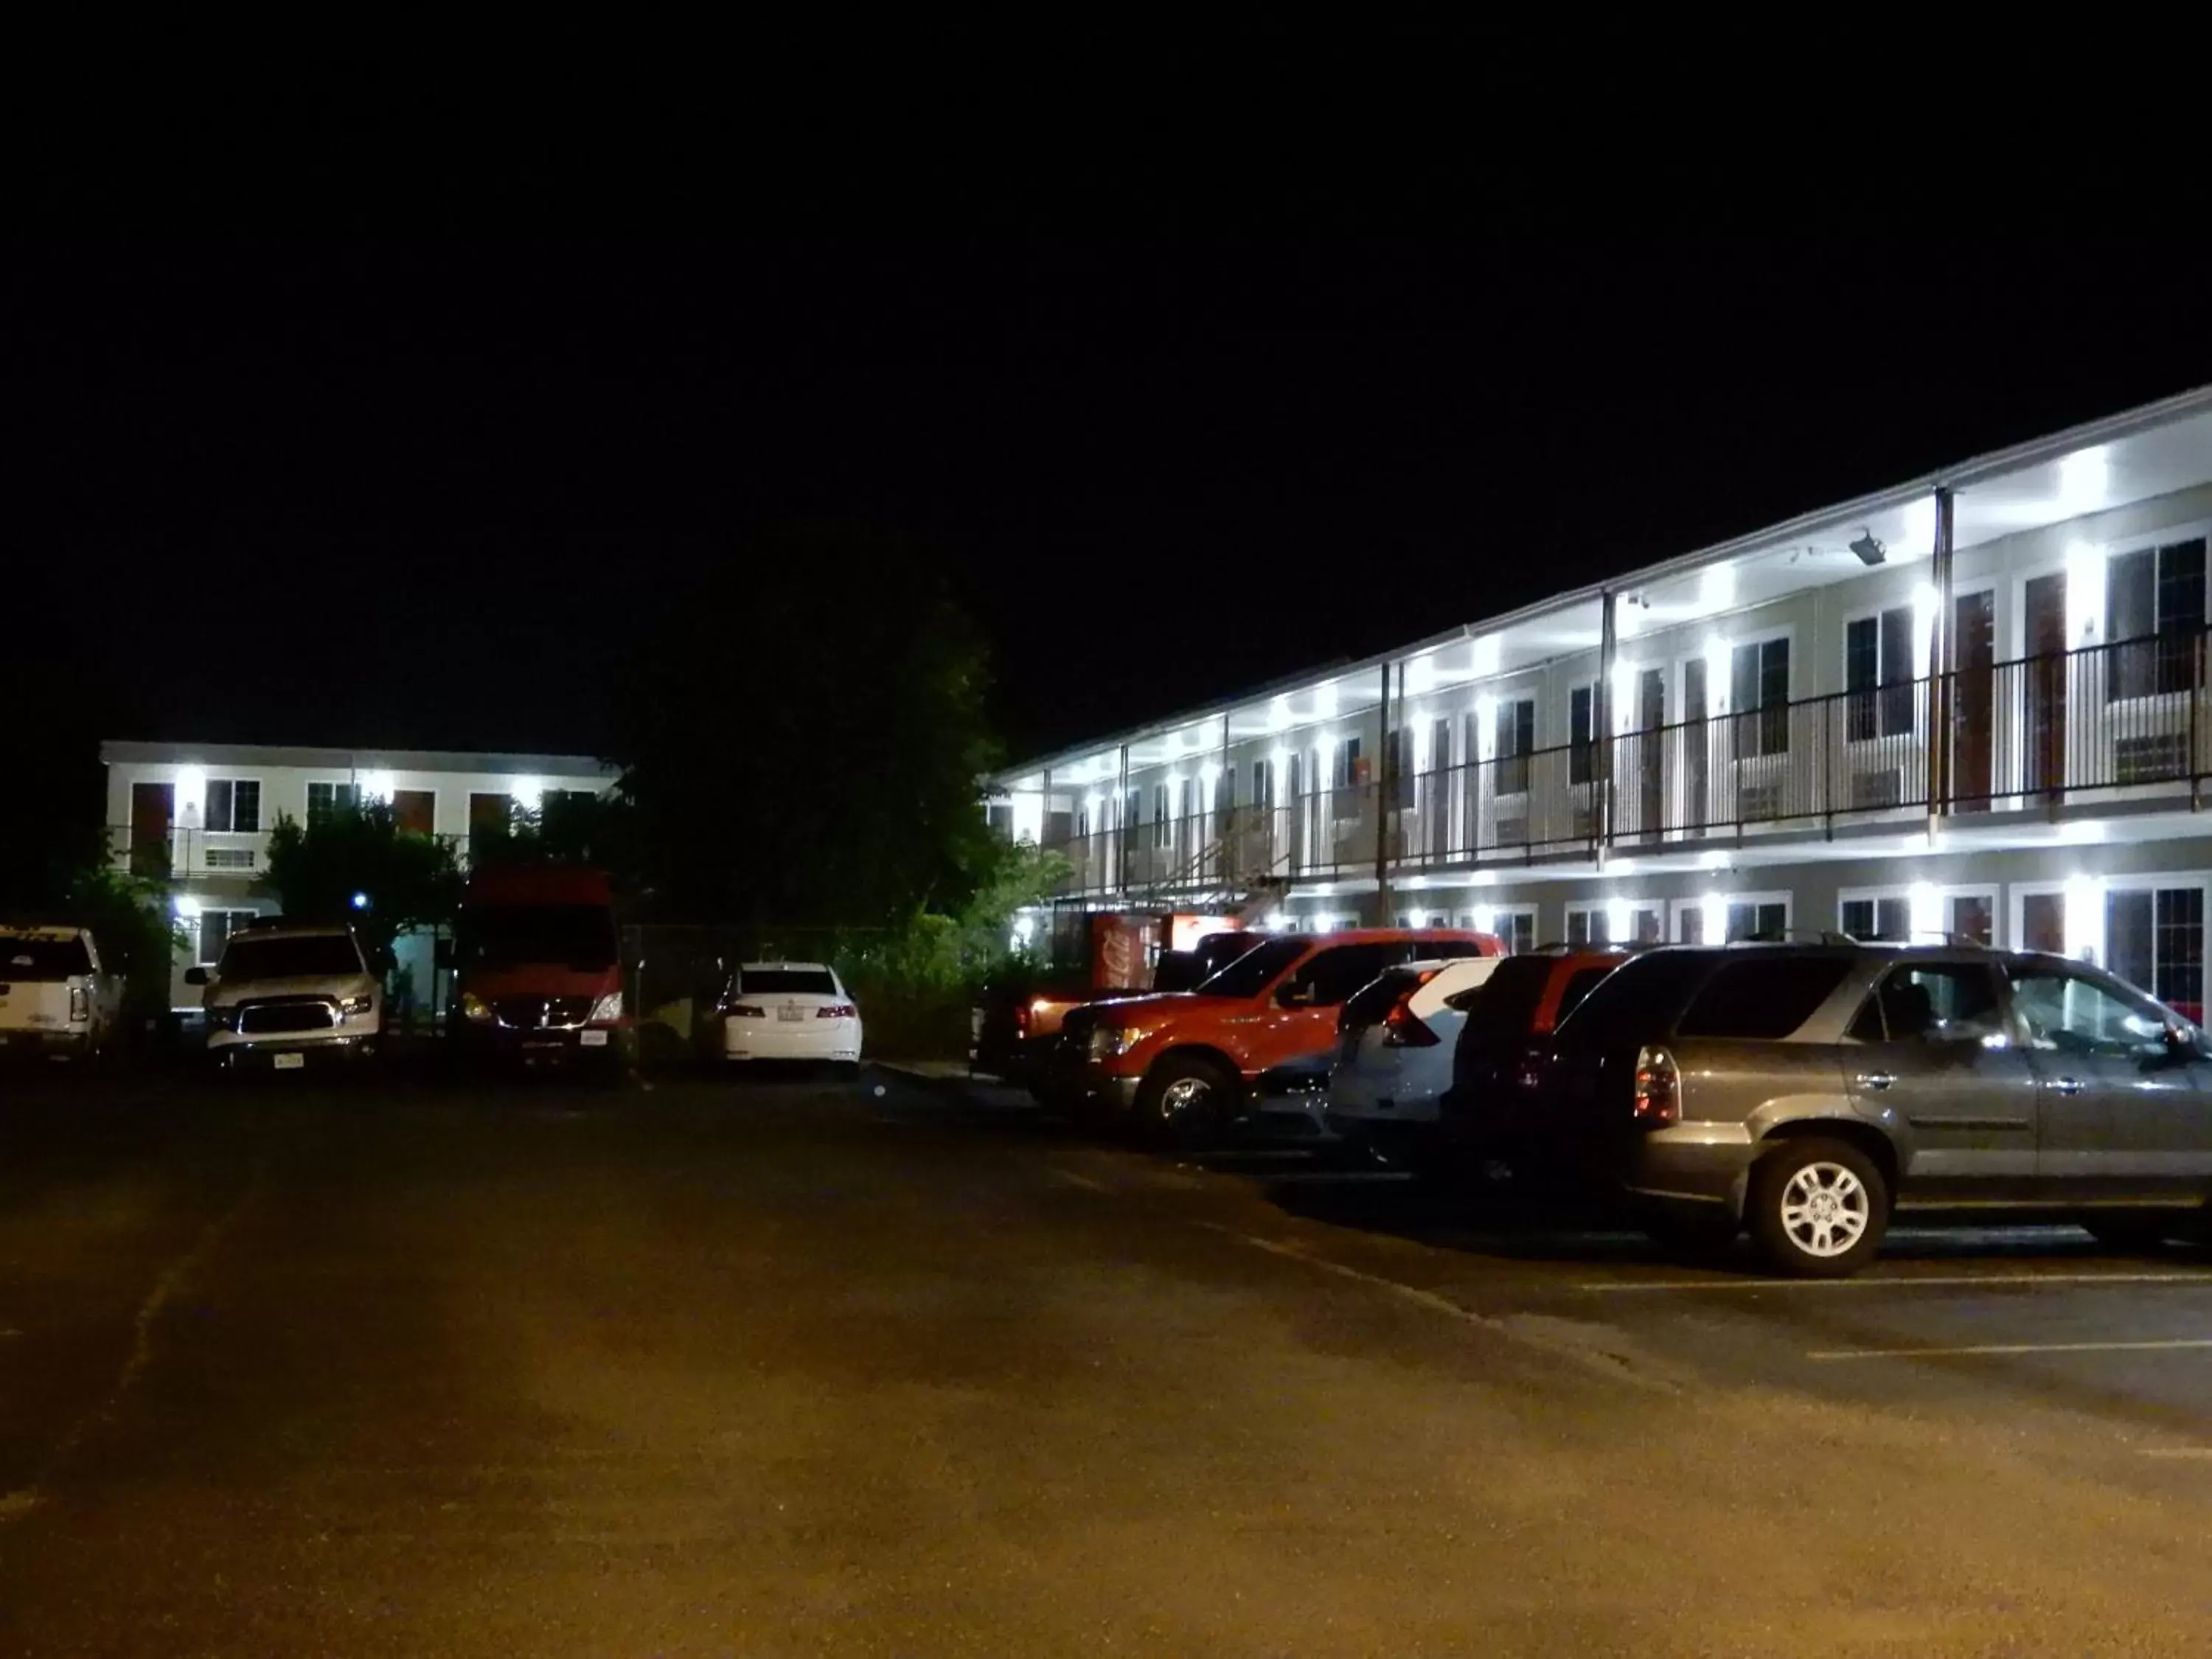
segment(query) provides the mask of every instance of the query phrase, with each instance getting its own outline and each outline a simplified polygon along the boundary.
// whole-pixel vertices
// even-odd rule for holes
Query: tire
[[[2161,1251],[2169,1237],[2181,1231],[2186,1218],[2160,1211],[2090,1215],[2080,1218],[2080,1224],[2105,1248],[2118,1252],[2144,1254]]]
[[[1844,1278],[1861,1271],[1877,1254],[1887,1224],[1891,1199],[1887,1182],[1870,1157],[1838,1139],[1810,1138],[1787,1141],[1762,1158],[1753,1170],[1747,1210],[1752,1231],[1771,1265],[1781,1273],[1801,1278]]]
[[[1156,1063],[1147,1073],[1138,1092],[1135,1114],[1139,1137],[1162,1149],[1192,1151],[1213,1144],[1234,1114],[1242,1094],[1242,1080],[1224,1066],[1201,1055],[1169,1055]]]

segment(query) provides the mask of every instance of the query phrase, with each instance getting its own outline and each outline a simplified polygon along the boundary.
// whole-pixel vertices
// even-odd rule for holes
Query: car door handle
[[[2083,1080],[2069,1077],[2062,1077],[2053,1080],[2051,1085],[2054,1092],[2069,1097],[2079,1094],[2087,1086]]]
[[[1870,1091],[1880,1091],[1888,1090],[1895,1081],[1893,1074],[1884,1073],[1858,1074],[1857,1082]]]

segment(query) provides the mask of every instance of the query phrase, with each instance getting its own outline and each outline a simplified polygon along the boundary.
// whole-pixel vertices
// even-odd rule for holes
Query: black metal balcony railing
[[[1636,848],[1930,810],[1973,814],[2058,805],[2095,791],[2118,800],[2186,785],[2191,797],[2212,773],[2212,708],[2207,708],[2208,634],[2191,631],[1956,670],[1952,674],[1778,703],[1616,735],[1610,743],[1570,744],[1424,771],[1382,788],[1371,785],[1080,834],[1057,844],[1071,862],[1067,894],[1197,894],[1247,890],[1269,881],[1373,873],[1380,852],[1392,868],[1412,871],[1528,859],[1606,847]]]

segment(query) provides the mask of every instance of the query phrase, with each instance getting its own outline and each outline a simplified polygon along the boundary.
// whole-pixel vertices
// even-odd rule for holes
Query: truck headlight
[[[621,992],[617,990],[600,996],[593,1005],[589,1017],[590,1022],[610,1022],[619,1021],[623,1016],[623,1000]]]
[[[1101,1026],[1093,1030],[1089,1039],[1088,1052],[1091,1058],[1102,1060],[1115,1058],[1127,1052],[1140,1041],[1144,1034],[1139,1028]]]
[[[490,1021],[493,1016],[491,1008],[473,992],[464,992],[459,1004],[464,1018],[473,1023],[482,1024]]]
[[[340,1000],[338,1005],[339,1012],[342,1016],[364,1015],[370,1012],[373,1005],[373,996],[365,994]]]

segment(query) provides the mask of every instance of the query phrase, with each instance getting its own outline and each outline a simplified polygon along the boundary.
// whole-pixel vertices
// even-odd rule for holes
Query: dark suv
[[[1527,1091],[1522,1127],[1540,1120],[1551,1143],[1595,1155],[1610,1178],[1659,1206],[1662,1220],[1719,1241],[1747,1224],[1775,1267],[1791,1274],[1837,1277],[1856,1272],[1875,1255],[1893,1208],[2009,1207],[2070,1212],[2101,1240],[2130,1246],[2154,1243],[2203,1209],[2212,1191],[2212,1048],[2191,1022],[2106,972],[2060,957],[1982,949],[1856,945],[1842,943],[1664,948],[1631,959],[1601,982],[1556,1033],[1539,1087]]]

